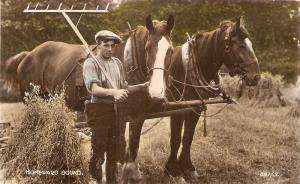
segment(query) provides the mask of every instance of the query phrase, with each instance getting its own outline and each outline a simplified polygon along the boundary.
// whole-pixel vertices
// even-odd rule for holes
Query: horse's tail
[[[8,100],[16,99],[20,97],[19,83],[17,79],[17,70],[19,65],[23,59],[27,56],[29,52],[28,51],[24,51],[12,57],[11,57],[2,63],[1,64],[1,69],[2,77],[1,75],[3,85],[1,90],[3,93],[1,94],[7,96]]]

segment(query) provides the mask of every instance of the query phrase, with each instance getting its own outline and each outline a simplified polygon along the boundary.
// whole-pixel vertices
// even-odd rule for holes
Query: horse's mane
[[[144,27],[146,26],[138,25],[135,29],[129,30],[128,30],[125,32],[121,32],[118,34],[121,38],[123,40],[127,40],[129,37],[132,31],[133,32],[139,31],[147,28]]]
[[[210,81],[214,76],[212,75],[219,69],[220,65],[219,63],[222,58],[222,56],[220,52],[224,46],[223,41],[224,31],[229,27],[235,24],[231,21],[222,21],[217,28],[211,31],[204,31],[202,30],[193,35],[194,43],[196,48],[195,48],[198,66],[199,67],[206,70],[202,70],[204,74],[205,77],[206,75],[206,80]]]
[[[220,30],[222,31],[226,30],[226,29],[234,24],[235,23],[229,20],[223,20],[225,21],[221,21],[218,28],[222,29]],[[196,40],[201,38],[202,37],[209,32],[207,31],[201,30],[197,32],[198,33],[193,34],[193,38],[197,39]]]
[[[136,28],[130,31],[131,30],[127,30],[127,31],[123,33],[119,33],[119,36],[123,39],[121,40],[125,40],[128,39],[132,31],[136,32],[145,30],[147,28],[144,26],[140,25],[139,24]],[[154,20],[153,19],[153,24],[155,28],[159,30],[163,30],[165,29],[167,25],[167,21],[163,20],[164,21]]]

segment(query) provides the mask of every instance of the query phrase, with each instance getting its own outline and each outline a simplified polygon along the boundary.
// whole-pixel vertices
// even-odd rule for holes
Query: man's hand
[[[124,102],[128,97],[128,92],[129,94],[128,90],[124,89],[116,89],[115,91],[114,89],[113,95],[115,102]]]

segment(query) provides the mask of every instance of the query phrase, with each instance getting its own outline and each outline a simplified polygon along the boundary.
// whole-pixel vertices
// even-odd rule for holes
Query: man
[[[95,38],[97,45],[97,61],[92,58],[88,58],[84,63],[83,70],[84,81],[87,89],[91,95],[91,101],[86,102],[85,111],[88,123],[91,128],[92,136],[91,141],[92,149],[92,153],[89,165],[92,178],[101,184],[102,176],[102,171],[101,166],[104,162],[104,155],[106,152],[106,179],[107,183],[116,183],[117,179],[117,162],[121,160],[125,149],[125,143],[124,130],[125,122],[120,122],[119,120],[116,106],[118,106],[128,98],[128,94],[133,92],[147,89],[147,83],[131,86],[128,85],[125,79],[125,72],[122,64],[119,59],[112,56],[115,45],[121,43],[120,37],[114,33],[106,30],[98,32],[95,36]],[[100,67],[101,65],[117,88],[115,90],[107,79]]]

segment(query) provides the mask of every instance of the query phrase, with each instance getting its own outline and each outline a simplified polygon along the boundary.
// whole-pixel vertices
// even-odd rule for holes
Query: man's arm
[[[103,88],[99,86],[95,83],[93,83],[91,89],[91,94],[95,96],[102,97],[113,97],[116,102],[121,102],[125,101],[128,97],[128,90],[124,89],[111,89]]]

